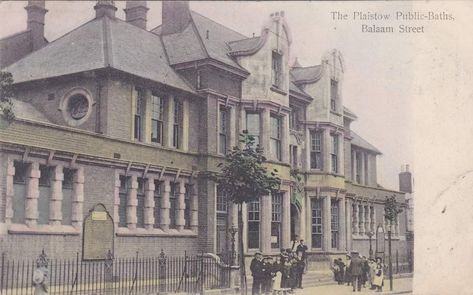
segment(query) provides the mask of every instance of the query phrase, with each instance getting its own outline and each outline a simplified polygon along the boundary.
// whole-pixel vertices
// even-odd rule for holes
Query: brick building
[[[14,101],[16,118],[12,123],[2,121],[0,131],[0,241],[2,250],[14,256],[34,256],[43,248],[54,257],[68,256],[81,251],[83,218],[95,204],[103,203],[115,221],[115,256],[127,256],[136,253],[158,253],[161,249],[170,254],[205,252],[219,253],[230,248],[228,229],[236,223],[236,207],[228,202],[208,176],[208,171],[216,171],[226,152],[237,143],[237,135],[244,130],[255,136],[267,155],[269,165],[278,169],[282,182],[280,194],[265,197],[244,207],[244,251],[250,255],[257,250],[270,254],[291,246],[295,237],[304,238],[315,260],[328,259],[354,249],[368,256],[369,234],[385,228],[383,202],[386,195],[395,195],[404,205],[404,194],[379,187],[376,177],[376,158],[381,152],[349,128],[357,116],[343,105],[343,83],[344,63],[341,53],[332,49],[322,57],[320,64],[311,66],[289,65],[291,33],[283,12],[271,13],[259,36],[250,38],[190,10],[188,1],[163,2],[163,24],[147,31],[147,1],[128,1],[125,8],[126,20],[117,19],[114,2],[100,0],[94,6],[96,17],[52,42],[44,38],[44,17],[47,12],[44,1],[28,1],[28,30],[0,40],[1,66],[13,75],[16,97]],[[406,216],[404,212],[392,228],[395,250],[405,253]],[[297,182],[293,173],[300,174],[302,181]]]

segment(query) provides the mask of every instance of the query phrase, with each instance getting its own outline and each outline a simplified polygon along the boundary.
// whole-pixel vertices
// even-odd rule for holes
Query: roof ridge
[[[191,19],[192,17],[192,13],[194,13],[213,22],[226,28],[244,37],[246,37],[241,39],[250,38],[245,35],[231,28],[227,27],[227,26],[212,19],[193,10],[190,10],[191,14]]]
[[[196,35],[199,42],[201,48],[206,56],[206,58],[210,58],[210,56],[207,50],[201,35],[200,34],[196,24],[195,23],[194,19],[191,13],[191,20],[190,24],[192,27],[192,29]]]
[[[253,36],[255,37],[250,37],[242,39],[235,40],[227,42],[228,43],[233,43],[242,41],[252,39],[260,38],[262,36]]]
[[[291,69],[303,69],[314,68],[322,66],[320,64],[318,65],[306,66],[294,67]]]
[[[20,61],[41,51],[49,47],[56,42],[61,39],[75,31],[76,31],[81,28],[92,22],[100,19],[95,18],[88,21],[66,33],[52,41],[47,43],[46,45],[37,50],[31,52],[27,54],[20,59],[11,64],[4,68],[10,67],[14,65]]]

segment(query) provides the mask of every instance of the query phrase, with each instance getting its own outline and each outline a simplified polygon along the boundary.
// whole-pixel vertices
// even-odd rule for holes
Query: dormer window
[[[163,137],[164,115],[164,100],[160,97],[153,93],[151,98],[152,100],[152,110],[151,127],[152,127],[151,134],[151,141],[155,143],[162,144],[163,142]]]
[[[338,96],[338,81],[331,79],[331,88],[330,99],[331,97],[330,105],[331,111],[336,112],[337,108]]]
[[[282,89],[283,74],[282,69],[282,54],[276,51],[272,51],[272,85],[277,88]]]
[[[136,102],[135,106],[134,123],[134,138],[139,141],[143,141],[143,132],[144,104],[144,90],[140,88],[136,88]]]

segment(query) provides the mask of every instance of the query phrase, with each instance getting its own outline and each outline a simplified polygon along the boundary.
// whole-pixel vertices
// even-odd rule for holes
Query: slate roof
[[[15,115],[15,117],[22,119],[30,120],[34,121],[38,121],[47,123],[51,123],[47,118],[32,105],[29,103],[19,100],[12,98],[11,100],[13,104],[13,111]]]
[[[302,67],[293,67],[290,71],[291,74],[296,84],[301,83],[313,82],[317,81],[320,77],[322,68],[321,65],[314,65],[316,66]]]
[[[116,18],[112,19],[105,16],[88,22],[45,46],[6,68],[5,70],[11,72],[16,83],[65,75],[109,67],[121,71],[147,79],[168,85],[192,93],[196,92],[169,66],[160,37],[154,34]]]
[[[231,52],[246,51],[250,50],[256,47],[260,41],[261,37],[259,36],[257,37],[247,38],[245,39],[234,41],[229,42],[228,44],[230,48]]]
[[[14,62],[20,58],[26,55],[32,51],[33,45],[32,46],[31,30],[25,30],[5,37],[0,40],[0,68],[6,67]]]
[[[247,72],[244,68],[239,65],[229,54],[231,50],[228,44],[229,42],[237,40],[247,39],[248,37],[237,32],[191,10],[191,21],[189,25],[183,32],[162,36],[164,45],[169,56],[169,62],[173,65],[186,62],[210,58],[242,71]],[[161,35],[161,25],[151,30],[155,35]],[[207,38],[207,30],[209,33],[209,38]]]
[[[367,141],[361,137],[353,131],[350,131],[350,134],[352,138],[351,143],[351,144],[359,147],[373,152],[377,154],[383,154],[379,150]]]

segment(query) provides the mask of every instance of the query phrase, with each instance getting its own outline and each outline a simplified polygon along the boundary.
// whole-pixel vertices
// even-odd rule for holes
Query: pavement
[[[352,286],[331,284],[312,287],[308,287],[303,289],[297,289],[295,294],[300,295],[315,295],[313,294],[322,295],[355,294],[412,294],[412,276],[407,278],[398,278],[393,280],[393,291],[389,291],[389,280],[384,281],[385,286],[383,288],[383,292],[377,292],[368,288],[362,288],[361,292],[352,292]]]

